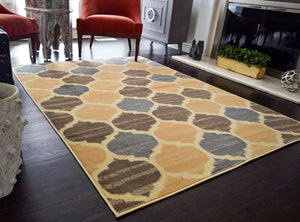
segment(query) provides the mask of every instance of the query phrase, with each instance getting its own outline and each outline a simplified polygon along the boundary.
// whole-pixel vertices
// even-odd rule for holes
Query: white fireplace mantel
[[[188,48],[189,49],[193,40],[196,39],[195,41],[204,40],[204,49],[203,56],[211,56],[214,45],[214,39],[218,34],[217,29],[221,27],[217,27],[220,22],[219,20],[224,18],[225,13],[228,0],[194,0],[192,13],[188,37],[188,43],[187,43],[184,51],[188,52]]]

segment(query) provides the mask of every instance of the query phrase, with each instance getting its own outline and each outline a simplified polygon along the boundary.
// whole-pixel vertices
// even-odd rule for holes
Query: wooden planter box
[[[219,67],[233,71],[247,76],[258,79],[262,79],[263,78],[266,71],[266,67],[258,68],[254,66],[251,66],[249,67],[243,63],[240,62],[229,58],[222,57],[218,57],[217,60],[217,66],[219,66]]]

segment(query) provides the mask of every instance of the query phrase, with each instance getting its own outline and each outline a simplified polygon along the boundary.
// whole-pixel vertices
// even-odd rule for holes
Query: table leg
[[[62,39],[65,47],[64,50],[66,60],[68,60],[72,59],[72,28],[70,24],[70,19],[69,14],[62,14],[61,17],[61,27],[63,28],[62,35]]]

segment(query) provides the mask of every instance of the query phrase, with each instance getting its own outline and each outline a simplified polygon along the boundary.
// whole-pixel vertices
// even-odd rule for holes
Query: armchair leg
[[[137,37],[136,40],[136,45],[135,58],[136,63],[137,61],[137,60],[139,52],[140,38],[141,37]]]
[[[36,63],[36,53],[37,39],[37,34],[34,34],[31,38],[32,55],[33,57],[33,63]]]
[[[82,35],[80,34],[78,34],[78,46],[79,58],[81,58],[82,43]]]
[[[128,40],[129,49],[131,52],[132,47],[131,49],[131,39],[129,37]]]
[[[94,40],[94,36],[92,34],[90,41],[90,48],[92,48],[93,40]]]

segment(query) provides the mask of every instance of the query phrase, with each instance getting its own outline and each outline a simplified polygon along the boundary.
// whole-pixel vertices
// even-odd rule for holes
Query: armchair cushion
[[[36,33],[37,31],[37,29],[36,20],[35,20],[21,16],[10,14],[1,14],[0,12],[0,24],[6,32],[10,37],[22,35],[32,33]]]
[[[79,19],[77,24],[79,29],[83,29],[85,33],[92,33],[90,34],[96,33],[99,35],[103,34],[104,35],[113,35],[117,34],[132,35],[141,33],[142,26],[137,26],[135,22],[131,19],[127,17],[116,15],[100,15],[96,14],[98,15],[92,15],[87,17],[86,19],[82,20]],[[101,28],[97,28],[98,25],[99,27],[99,22],[101,22]]]

